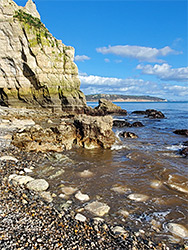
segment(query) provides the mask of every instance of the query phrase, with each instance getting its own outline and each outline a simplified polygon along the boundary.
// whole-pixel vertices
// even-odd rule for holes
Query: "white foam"
[[[112,144],[111,150],[120,150],[124,148],[128,148],[124,145],[120,145],[114,144],[113,146]]]
[[[180,144],[179,145],[175,145],[167,146],[166,149],[174,151],[178,151],[177,150],[185,148],[186,147]]]

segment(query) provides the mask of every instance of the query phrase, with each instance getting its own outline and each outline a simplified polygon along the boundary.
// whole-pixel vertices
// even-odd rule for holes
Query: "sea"
[[[91,150],[83,149],[75,149],[62,153],[67,157],[62,161],[58,161],[53,164],[53,168],[49,169],[52,165],[48,165],[49,171],[45,170],[47,165],[41,166],[37,168],[37,174],[44,178],[52,176],[63,168],[63,173],[50,180],[50,186],[52,191],[59,195],[59,187],[62,185],[75,187],[83,193],[89,195],[91,201],[81,202],[73,196],[68,198],[73,207],[88,217],[95,217],[82,209],[87,203],[97,200],[105,203],[110,206],[110,212],[104,217],[108,222],[118,225],[129,227],[136,230],[150,231],[159,239],[167,239],[173,242],[181,240],[172,236],[168,229],[168,223],[176,223],[187,227],[188,223],[188,158],[182,156],[180,152],[185,146],[188,138],[181,135],[174,134],[173,131],[177,129],[188,129],[188,102],[120,102],[115,104],[128,111],[128,116],[114,116],[113,119],[125,120],[131,123],[138,121],[142,122],[144,126],[136,128],[132,127],[117,128],[113,128],[114,132],[121,142],[116,141],[111,150],[95,149]],[[132,111],[145,110],[148,109],[155,109],[160,111],[165,114],[165,119],[153,119],[147,118],[143,115],[132,114]],[[118,135],[123,131],[132,132],[136,134],[139,138],[122,138]],[[88,102],[89,106],[94,107],[98,105],[96,102]],[[133,197],[146,197],[139,201]],[[62,204],[62,198],[58,201]],[[68,204],[65,199],[64,204]]]

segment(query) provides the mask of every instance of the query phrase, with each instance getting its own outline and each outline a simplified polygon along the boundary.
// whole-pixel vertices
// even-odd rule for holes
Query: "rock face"
[[[20,7],[12,0],[0,0],[0,39],[1,43],[0,50],[0,105],[9,106],[24,106],[50,107],[61,107],[66,111],[75,111],[82,112],[86,106],[86,102],[84,94],[80,90],[80,81],[78,77],[78,69],[74,62],[74,48],[65,45],[59,40],[53,37],[45,26],[40,20],[40,16],[32,0],[28,0],[25,7]]]
[[[61,152],[61,151],[70,149],[75,145],[85,148],[89,149],[96,148],[102,148],[106,149],[111,147],[114,143],[116,138],[112,130],[112,117],[109,116],[101,117],[82,115],[78,115],[72,120],[66,120],[62,121],[60,125],[52,126],[48,128],[44,128],[39,125],[36,125],[32,127],[28,127],[20,130],[13,135],[12,143],[16,146],[24,150],[29,151],[41,151],[39,152],[54,151]]]
[[[95,109],[96,116],[97,115],[108,115],[112,114],[113,115],[127,115],[127,111],[122,109],[120,108],[122,107],[116,106],[118,105],[112,103],[112,102],[105,99],[101,99],[99,100],[99,104]]]

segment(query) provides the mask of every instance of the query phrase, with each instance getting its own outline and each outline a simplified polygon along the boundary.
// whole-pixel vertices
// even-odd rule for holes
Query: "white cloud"
[[[90,60],[91,58],[85,55],[78,55],[76,56],[75,57],[75,61],[85,62],[83,61],[87,60]]]
[[[110,46],[110,45],[107,47],[101,47],[96,49],[96,50],[98,53],[107,54],[112,54],[124,57],[134,58],[140,60],[138,61],[157,62],[162,62],[162,60],[160,59],[158,59],[158,57],[163,56],[165,56],[169,54],[180,54],[181,52],[176,51],[172,49],[168,46],[165,47],[160,49],[148,47],[138,46],[124,45]]]
[[[172,66],[166,63],[165,63],[161,65],[157,64],[153,65],[145,65],[139,64],[136,68],[142,70],[142,73],[145,74],[150,75],[154,75],[158,77],[159,79],[169,81],[169,80],[174,81],[188,81],[188,67],[176,68],[172,68]]]
[[[118,63],[122,63],[122,60],[114,60],[114,62],[118,64]]]
[[[81,90],[86,94],[93,94],[100,93],[113,94],[136,95],[146,95],[155,96],[167,99],[182,100],[186,100],[188,97],[188,87],[185,86],[160,83],[160,84],[155,82],[149,81],[145,81],[141,79],[126,78],[126,79],[111,77],[106,77],[91,75],[87,75],[79,75],[81,82]]]
[[[109,63],[111,61],[107,58],[106,58],[103,60],[107,63]]]

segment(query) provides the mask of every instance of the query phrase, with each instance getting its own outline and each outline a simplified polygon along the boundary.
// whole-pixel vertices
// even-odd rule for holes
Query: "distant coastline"
[[[107,94],[94,94],[90,95],[86,95],[86,100],[89,102],[97,102],[99,99],[104,98],[110,101],[115,102],[167,102],[168,100],[156,97],[146,96],[135,96],[125,95]]]

